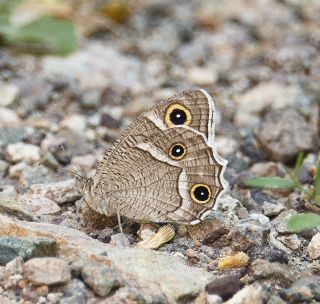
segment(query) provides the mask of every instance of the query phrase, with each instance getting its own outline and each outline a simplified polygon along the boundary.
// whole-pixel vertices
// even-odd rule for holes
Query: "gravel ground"
[[[292,166],[299,150],[305,155],[299,179],[304,184],[311,183],[320,147],[320,55],[320,6],[318,1],[267,0],[263,1],[220,1],[140,1],[132,3],[133,11],[127,22],[80,37],[78,50],[65,57],[50,55],[39,56],[18,52],[5,47],[0,48],[0,266],[0,303],[178,303],[243,304],[320,303],[320,228],[295,233],[286,227],[286,220],[300,211],[310,210],[320,213],[319,208],[309,204],[297,190],[247,188],[243,182],[245,178],[256,176],[285,176],[285,166]],[[217,111],[216,142],[219,154],[229,161],[225,176],[230,186],[222,198],[218,210],[205,222],[195,226],[175,225],[176,237],[156,251],[137,248],[135,244],[158,229],[159,225],[124,222],[124,235],[119,233],[116,219],[103,217],[90,210],[83,202],[75,186],[73,175],[56,169],[76,171],[73,162],[79,167],[82,175],[91,176],[105,151],[138,114],[163,99],[182,90],[200,87],[205,89],[215,98]]]

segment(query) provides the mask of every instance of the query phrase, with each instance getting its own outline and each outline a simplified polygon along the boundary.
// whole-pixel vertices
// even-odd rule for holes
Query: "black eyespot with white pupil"
[[[169,155],[171,159],[176,160],[180,160],[184,158],[186,154],[186,147],[181,143],[174,143],[169,149]]]
[[[174,145],[171,149],[171,155],[174,157],[180,157],[185,153],[185,149],[182,145],[178,144]]]
[[[185,124],[185,123],[187,119],[187,115],[185,111],[181,109],[177,109],[177,107],[175,110],[174,108],[170,114],[170,121],[175,125],[181,125]]]
[[[193,192],[194,196],[197,200],[202,202],[207,201],[210,195],[208,188],[203,186],[197,186],[194,190]]]
[[[198,183],[200,184],[195,184],[191,187],[190,192],[190,196],[193,201],[194,202],[198,204],[206,204],[210,202],[212,193],[211,188],[206,184]]]

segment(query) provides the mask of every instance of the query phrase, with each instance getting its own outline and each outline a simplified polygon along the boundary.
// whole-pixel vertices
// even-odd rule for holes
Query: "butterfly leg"
[[[117,212],[118,226],[119,224],[120,233],[123,234],[123,230],[121,222],[121,216],[119,210]]]

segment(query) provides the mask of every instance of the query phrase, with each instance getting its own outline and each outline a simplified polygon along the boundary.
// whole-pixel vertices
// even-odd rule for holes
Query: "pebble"
[[[35,184],[30,187],[28,194],[34,194],[44,196],[51,200],[55,202],[59,205],[64,204],[69,202],[73,202],[80,198],[80,194],[77,190],[74,179],[69,179],[56,182],[45,184]]]
[[[278,215],[281,211],[285,210],[285,207],[282,205],[278,203],[277,204],[268,202],[264,202],[262,206],[263,214],[269,217],[270,217]]]
[[[87,155],[76,156],[72,158],[72,163],[73,163],[83,170],[83,172],[88,172],[94,168],[97,162],[97,160],[95,156],[91,154],[85,154]]]
[[[189,225],[188,227],[188,231],[189,235],[194,241],[207,242],[211,242],[217,239],[223,235],[228,233],[229,231],[229,225],[225,221],[218,219],[213,219],[211,220],[207,220],[203,221],[198,224],[194,225]]]
[[[269,107],[273,109],[282,109],[287,107],[291,105],[297,104],[303,96],[301,91],[297,88],[283,85],[283,84],[272,81],[270,82],[263,82],[254,87],[243,94],[235,97],[235,101],[238,106],[235,119],[237,125],[253,125],[259,122],[259,114]]]
[[[287,287],[298,278],[298,273],[288,266],[277,262],[271,262],[261,259],[257,259],[251,264],[253,277],[257,280],[266,279],[277,282],[280,286]]]
[[[1,81],[0,86],[0,106],[5,107],[11,105],[17,98],[19,93],[19,89],[15,84],[9,83],[2,83]]]
[[[320,256],[320,234],[319,232],[313,236],[309,244],[308,243],[307,251],[309,256],[313,259],[318,259]]]
[[[11,178],[15,178],[19,179],[21,177],[22,173],[32,168],[26,163],[24,162],[19,162],[19,163],[11,165],[9,169],[9,177]]]
[[[254,284],[246,286],[239,291],[229,300],[224,303],[225,304],[260,304],[264,303],[264,293],[262,285],[258,283],[254,283]]]
[[[49,214],[54,214],[60,211],[61,209],[55,202],[41,195],[35,194],[23,194],[18,197],[18,203],[21,204],[24,210],[27,209],[29,214],[30,213],[31,213],[36,216],[48,215]]]
[[[41,155],[41,151],[39,147],[35,145],[23,143],[24,142],[16,142],[18,143],[13,143],[8,145],[7,150],[7,156],[6,156],[8,160],[15,163],[18,162],[24,161],[30,163],[34,163],[40,161]]]
[[[319,279],[316,277],[303,277],[294,282],[290,288],[281,290],[280,293],[281,297],[289,303],[309,303],[313,300],[320,301],[320,286]]]
[[[55,254],[55,241],[49,238],[43,237],[22,237],[0,236],[0,265],[4,265],[15,258],[19,256],[26,260],[34,257],[51,256]]]
[[[126,235],[122,233],[118,233],[111,236],[111,238],[110,243],[117,246],[124,247],[130,247],[130,242]]]
[[[187,78],[189,82],[195,85],[204,86],[211,85],[215,83],[218,77],[213,68],[193,67],[187,72]]]
[[[67,262],[61,258],[51,257],[44,257],[42,258],[34,258],[26,262],[23,269],[24,275],[32,284],[37,285],[44,285],[42,284],[49,285],[64,284],[68,282],[71,278],[70,270]]]
[[[273,295],[269,298],[269,299],[267,303],[268,304],[285,304],[287,303],[283,301],[279,296]]]
[[[111,291],[119,288],[123,286],[123,282],[119,275],[114,268],[105,265],[101,263],[91,262],[86,264],[82,268],[81,275],[86,284],[87,284],[91,287],[95,294],[103,297],[109,295]]]
[[[85,117],[81,115],[75,114],[73,114],[63,120],[60,124],[61,127],[63,128],[67,128],[76,133],[81,134],[86,130],[87,121]]]
[[[150,238],[156,234],[159,229],[159,225],[152,223],[142,223],[140,226],[140,228],[137,233],[139,236],[141,240],[146,240]]]
[[[0,123],[0,127],[11,127],[20,125],[21,121],[18,115],[12,110],[2,107],[0,107],[0,116],[1,118]]]
[[[284,245],[293,250],[297,250],[301,246],[301,242],[296,234],[292,234],[292,235],[283,236],[279,236],[277,239],[284,244]]]
[[[287,210],[285,210],[283,211],[272,220],[273,227],[274,227],[276,231],[280,234],[289,234],[293,232],[287,227],[287,221],[294,215],[298,213],[295,210],[291,209]]]
[[[271,226],[269,218],[261,214],[253,213],[249,215],[249,218],[241,220],[237,223],[235,225],[228,235],[227,237],[232,243],[234,250],[239,251],[245,251],[254,246],[260,246],[266,243]]]
[[[312,150],[316,141],[315,135],[310,127],[305,120],[303,116],[293,109],[289,108],[284,110],[276,110],[268,112],[263,119],[256,133],[257,138],[265,152],[268,153],[271,158],[275,160],[280,160],[287,161],[295,156],[298,152]]]
[[[7,174],[9,167],[9,163],[5,161],[0,159],[0,179],[4,177],[5,177],[6,173]]]
[[[243,284],[240,279],[238,275],[223,275],[225,276],[220,276],[215,279],[206,285],[205,289],[208,294],[213,295],[217,295],[221,297],[223,301],[225,301],[229,299],[243,287]]]
[[[250,172],[255,176],[278,176],[280,172],[280,167],[279,163],[275,162],[260,162],[252,165],[251,169],[250,167]]]
[[[267,260],[270,262],[278,262],[286,264],[288,263],[288,256],[285,251],[281,250],[282,249],[273,248],[269,245],[264,245],[266,246],[255,246],[249,249],[247,253],[250,257],[250,260],[254,260],[258,259],[258,258]]]

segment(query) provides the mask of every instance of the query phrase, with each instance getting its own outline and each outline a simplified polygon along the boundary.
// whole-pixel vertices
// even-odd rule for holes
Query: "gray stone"
[[[320,232],[313,236],[307,248],[308,254],[312,259],[316,259],[320,257]]]
[[[9,166],[9,165],[10,164],[5,161],[0,159],[0,179],[4,177],[7,174]]]
[[[55,255],[55,241],[51,239],[44,237],[20,237],[0,236],[0,264],[3,265],[7,263],[16,257],[19,256],[26,260],[34,257],[51,256]]]
[[[140,292],[140,291],[135,288],[129,287],[123,287],[116,291],[114,295],[110,297],[109,297],[100,303],[101,304],[111,304],[126,303],[130,304],[130,303],[134,304],[137,303],[141,304],[162,303],[166,303],[166,299],[165,298],[161,299],[160,300],[158,296],[155,300],[152,296],[146,296]]]
[[[25,129],[21,128],[14,127],[8,128],[2,128],[0,124],[0,146],[5,147],[9,144],[22,141],[26,135],[26,133]]]
[[[243,94],[235,97],[235,100],[238,105],[238,110],[236,111],[236,115],[235,120],[237,125],[255,125],[259,120],[259,115],[266,109],[271,107],[273,109],[282,109],[287,107],[291,105],[297,104],[303,96],[303,93],[297,88],[293,86],[285,86],[277,82],[272,81],[270,82],[264,82],[260,83],[249,90]]]
[[[68,297],[62,299],[60,303],[61,304],[85,304],[87,303],[86,298],[86,294],[87,292],[85,283],[82,280],[74,278],[68,282],[64,285],[62,290],[64,294],[68,296]]]
[[[272,220],[273,227],[274,227],[276,231],[280,234],[288,234],[293,233],[287,226],[287,222],[289,219],[290,218],[297,213],[295,210],[291,209],[287,210],[285,210],[283,211]]]
[[[29,188],[32,184],[47,183],[52,182],[53,179],[51,175],[52,172],[45,167],[43,166],[37,166],[29,167],[27,166],[23,168],[19,178],[19,182],[21,187],[25,188]]]
[[[54,214],[60,211],[61,208],[53,201],[43,196],[35,194],[25,194],[18,197],[18,202],[21,206],[24,211],[26,210],[27,212],[36,216],[48,215],[49,214]]]
[[[117,271],[113,267],[104,265],[104,264],[96,262],[90,262],[83,266],[81,271],[81,275],[86,284],[87,284],[91,287],[95,294],[103,297],[109,295],[110,292],[123,286],[123,281]]]
[[[275,160],[287,160],[294,157],[299,151],[305,151],[312,150],[316,141],[315,135],[312,130],[301,115],[296,110],[288,108],[290,109],[271,111],[267,113],[260,125],[256,135],[263,149]]]
[[[279,236],[278,239],[281,242],[286,246],[291,249],[293,250],[297,250],[301,245],[301,242],[296,234],[291,234],[293,235],[283,236]]]
[[[36,184],[31,186],[28,194],[36,194],[44,196],[54,201],[58,204],[62,204],[75,201],[81,197],[76,187],[74,179],[67,179],[69,180],[64,180],[56,182],[45,184]]]
[[[285,209],[284,205],[272,203],[266,202],[264,202],[262,206],[263,214],[269,217],[275,216],[279,214],[279,213]]]
[[[171,255],[167,253],[138,248],[130,248],[114,246],[109,244],[105,244],[93,239],[84,233],[74,229],[46,223],[37,223],[31,222],[15,221],[8,217],[0,214],[0,235],[5,233],[14,236],[21,235],[21,232],[30,236],[44,235],[54,239],[57,243],[57,255],[72,261],[82,258],[91,258],[95,257],[101,260],[108,262],[112,261],[115,267],[123,277],[128,284],[137,288],[144,294],[148,295],[161,296],[165,295],[169,302],[175,302],[179,299],[196,297],[204,288],[206,284],[213,280],[214,275],[200,268],[188,266],[185,261]],[[107,251],[107,257],[104,255]]]
[[[29,220],[31,221],[36,219],[35,215],[28,209],[26,208],[16,200],[11,197],[13,196],[9,196],[0,194],[0,212],[3,213],[13,216],[19,219]]]
[[[40,285],[44,284],[49,285],[63,284],[69,281],[71,278],[70,270],[67,262],[61,258],[51,257],[44,257],[42,258],[34,258],[27,261],[24,265],[24,275],[32,284],[36,285]]]
[[[296,280],[299,274],[288,266],[277,262],[272,263],[268,261],[260,259],[257,259],[251,264],[253,277],[256,279],[265,279],[277,282],[281,286],[286,287]]]
[[[285,304],[287,303],[283,301],[280,297],[273,295],[269,298],[269,299],[267,303],[268,304]]]
[[[314,277],[302,277],[302,278],[294,282],[290,288],[286,289],[280,291],[281,296],[289,303],[303,303],[307,302],[308,303],[314,299],[320,301],[320,284],[318,278]]]
[[[127,238],[125,234],[121,233],[119,233],[111,236],[111,240],[110,243],[114,245],[116,245],[122,247],[130,247],[130,243],[128,238]]]
[[[267,217],[262,214],[257,214],[253,213],[249,215],[249,218],[241,220],[236,224],[227,236],[229,240],[232,240],[232,245],[236,251],[245,251],[254,246],[260,246],[266,243],[271,228],[271,224],[268,217]]]

